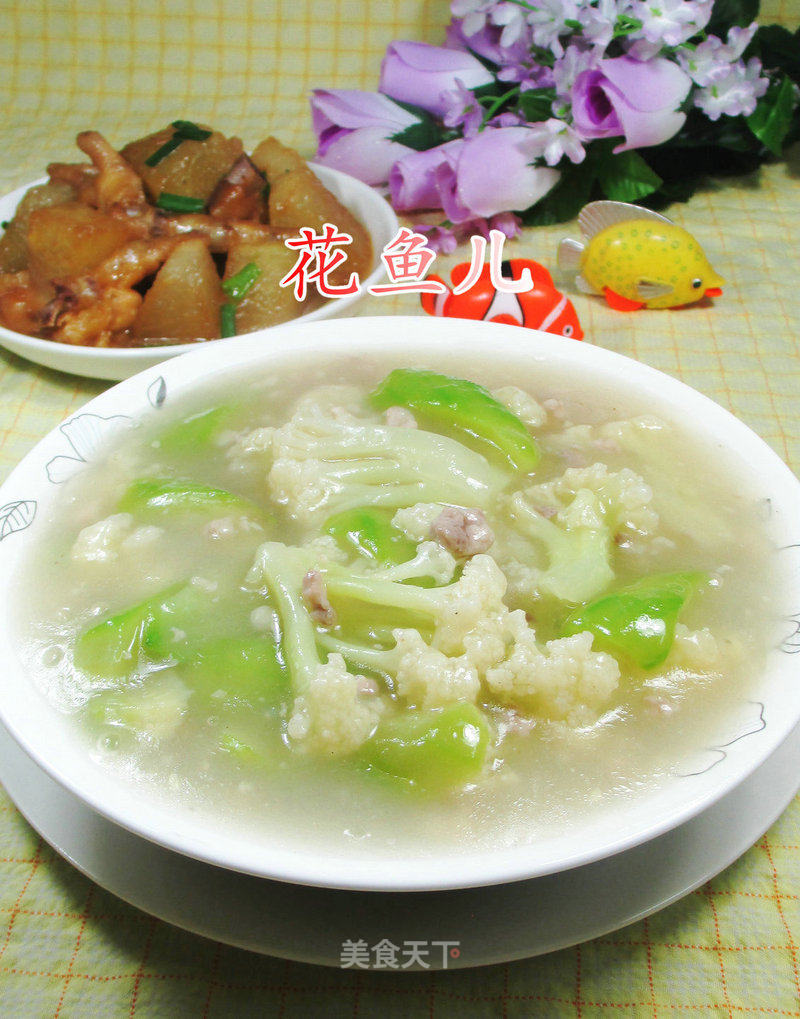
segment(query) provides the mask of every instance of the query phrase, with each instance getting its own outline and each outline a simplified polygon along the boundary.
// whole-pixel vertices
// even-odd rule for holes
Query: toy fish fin
[[[499,321],[505,323],[513,323],[520,326],[524,325],[524,314],[517,295],[502,291],[496,291],[489,307],[482,318],[487,321]]]
[[[636,288],[640,297],[645,301],[665,296],[673,291],[675,288],[667,284],[644,280],[639,280]]]
[[[607,227],[630,220],[647,219],[657,221],[661,223],[672,223],[669,219],[646,208],[628,203],[606,200],[602,200],[590,203],[583,208],[578,217],[578,222],[582,232],[587,239],[591,239]]]
[[[600,292],[587,281],[583,275],[577,274],[574,281],[577,289],[586,294],[597,294]]]
[[[512,316],[504,314],[500,314],[487,320],[494,323],[511,325],[519,327],[523,324]]]
[[[520,280],[526,268],[530,270],[533,284],[532,290],[553,289],[555,285],[549,270],[540,263],[530,259],[514,258],[507,263],[511,271],[511,279]],[[504,275],[508,274],[504,270]]]
[[[635,311],[645,306],[643,301],[635,301],[627,298],[606,287],[603,292],[606,300],[608,304],[612,309],[620,311]]]
[[[565,238],[559,243],[557,255],[557,262],[559,269],[566,271],[577,271],[581,266],[583,253],[585,250],[585,245],[581,242],[571,238]]]

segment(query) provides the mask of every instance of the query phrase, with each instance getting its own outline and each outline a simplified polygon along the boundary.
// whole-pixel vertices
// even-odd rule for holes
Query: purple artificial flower
[[[397,211],[440,208],[441,202],[436,177],[437,169],[450,158],[454,158],[465,143],[464,139],[456,139],[436,147],[422,151],[410,151],[399,159],[391,169],[388,179],[392,204]]]
[[[677,109],[690,91],[691,81],[688,75],[672,61],[659,57],[643,62],[627,56],[601,60],[596,69],[584,71],[576,78],[572,93],[573,126],[583,141],[624,135],[624,142],[615,148],[616,152],[661,144],[679,131],[686,119]]]
[[[585,150],[575,130],[563,120],[555,118],[529,125],[529,130],[539,146],[539,155],[544,159],[548,166],[555,166],[565,155],[572,163],[581,163],[585,157]]]
[[[714,0],[634,0],[631,12],[643,25],[627,37],[633,42],[628,52],[638,60],[648,60],[660,52],[664,46],[676,47],[684,43],[704,29],[710,19]]]
[[[595,69],[599,64],[602,54],[599,48],[593,48],[578,40],[569,46],[562,57],[555,60],[552,72],[553,81],[556,91],[557,98],[562,104],[570,102],[574,85],[578,77],[582,72]]]
[[[762,65],[758,58],[753,57],[746,63],[742,59],[729,65],[724,76],[718,77],[706,87],[700,89],[695,98],[695,103],[712,121],[716,121],[723,115],[730,116],[749,115],[753,113],[756,107],[758,98],[764,95],[769,85],[768,79],[761,76]]]
[[[446,30],[446,47],[463,51],[470,50],[502,68],[512,64],[530,62],[530,37],[517,39],[512,45],[505,47],[500,42],[502,32],[500,28],[487,24],[479,31],[467,34],[463,22],[452,21]]]
[[[392,141],[392,136],[417,123],[418,119],[384,95],[356,90],[314,90],[311,100],[312,122],[318,138],[317,162],[350,174],[372,185],[386,183],[391,165],[411,150],[405,145]]]
[[[442,93],[441,98],[446,107],[442,117],[444,125],[451,128],[460,128],[465,137],[471,137],[478,132],[483,122],[484,110],[474,94],[457,79],[453,90]]]
[[[410,153],[396,163],[389,177],[392,201],[398,211],[427,208],[442,208],[448,220],[456,224],[477,218],[486,218],[511,210],[528,208],[541,198],[556,184],[560,175],[556,169],[531,165],[543,149],[538,140],[526,127],[486,128],[471,139],[460,139],[427,151]]]
[[[439,190],[441,205],[448,219],[455,223],[478,217],[485,218],[507,210],[528,209],[555,185],[560,175],[556,170],[531,165],[536,154],[531,144],[528,129],[523,127],[489,128],[463,144],[458,152],[436,169],[436,183]]]
[[[757,23],[753,22],[750,26],[743,28],[734,26],[729,29],[726,43],[716,36],[712,35],[692,49],[684,48],[679,49],[676,55],[680,65],[698,86],[707,86],[720,79],[727,76],[731,63],[737,62],[749,44],[757,28]]]
[[[450,48],[444,48],[411,41],[395,41],[389,45],[381,67],[379,87],[381,92],[402,102],[411,103],[437,115],[441,115],[447,111],[447,103],[442,101],[442,95],[453,90],[458,80],[465,89],[472,89],[494,82],[493,75],[471,54]]]
[[[581,40],[587,42],[600,51],[600,56],[614,37],[615,28],[620,15],[629,13],[631,0],[599,0],[596,6],[587,4],[579,4],[576,16],[582,27]],[[571,47],[566,52],[570,52]]]
[[[527,15],[527,20],[532,30],[533,42],[538,46],[551,51],[556,58],[564,53],[559,37],[572,33],[573,29],[566,24],[570,21],[576,21],[580,5],[577,0],[538,0]]]

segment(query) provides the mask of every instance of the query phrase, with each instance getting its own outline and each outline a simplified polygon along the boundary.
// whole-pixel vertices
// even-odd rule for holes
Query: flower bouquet
[[[379,91],[315,90],[311,102],[314,127],[319,141],[317,160],[387,190],[397,212],[438,211],[437,221],[418,224],[433,246],[448,251],[467,235],[497,229],[513,237],[522,225],[551,224],[572,218],[585,203],[597,197],[659,206],[689,197],[704,174],[747,173],[800,137],[800,34],[777,25],[757,27],[758,0],[451,0],[452,17],[444,48],[407,40],[391,43],[382,64]]]

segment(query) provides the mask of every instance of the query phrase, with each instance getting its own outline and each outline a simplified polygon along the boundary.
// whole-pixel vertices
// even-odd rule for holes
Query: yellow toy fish
[[[575,283],[582,292],[603,294],[610,307],[623,311],[632,311],[641,308],[669,308],[695,303],[703,298],[720,296],[725,282],[712,268],[700,246],[688,232],[657,213],[635,205],[612,201],[596,201],[585,206],[577,219],[586,243],[564,238],[558,249],[558,268],[578,272]]]

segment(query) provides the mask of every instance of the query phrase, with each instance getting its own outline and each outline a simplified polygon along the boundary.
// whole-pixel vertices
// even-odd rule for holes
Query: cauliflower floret
[[[716,638],[707,627],[697,631],[690,630],[687,626],[681,623],[676,623],[674,640],[670,654],[670,665],[686,668],[696,671],[705,671],[718,667],[720,651]]]
[[[653,496],[652,490],[638,474],[628,468],[615,472],[609,470],[606,464],[598,462],[587,467],[567,469],[558,479],[526,489],[525,496],[533,504],[557,508],[557,518],[568,527],[583,526],[596,527],[603,523],[615,530],[621,527],[644,535],[650,534],[658,525],[658,516],[650,506]]]
[[[323,567],[330,564],[345,564],[348,560],[348,555],[339,545],[333,535],[320,534],[307,541],[303,547],[311,553],[318,565]]]
[[[547,412],[535,399],[522,389],[509,385],[493,390],[492,395],[526,424],[530,428],[539,428],[546,422]]]
[[[499,624],[509,611],[502,600],[506,590],[506,579],[494,559],[487,554],[479,554],[470,559],[465,566],[461,579],[450,588],[439,589],[450,594],[443,602],[434,637],[434,644],[447,654],[459,653],[464,646],[464,639],[477,628]]]
[[[324,464],[316,459],[299,460],[288,457],[278,456],[273,463],[269,476],[269,486],[275,500],[282,505],[293,507],[295,515],[307,520],[328,503],[332,496],[341,491],[341,485],[333,478],[325,473]]]
[[[224,433],[223,442],[227,447],[225,455],[229,461],[241,462],[250,460],[255,457],[268,458],[271,452],[275,428],[264,426],[240,432]]]
[[[122,543],[130,534],[133,524],[133,516],[127,512],[111,515],[82,529],[79,533],[71,549],[71,558],[73,562],[108,562],[118,559]]]
[[[442,707],[457,701],[474,702],[480,689],[480,677],[468,654],[456,657],[449,657],[426,644],[417,630],[395,630],[394,634],[399,660],[396,676],[398,692],[411,703],[426,708]]]
[[[484,506],[509,482],[505,471],[487,461],[482,455],[448,437],[419,429],[395,428],[360,419],[340,419],[313,404],[300,410],[273,434],[274,463],[268,479],[271,494],[296,520],[311,521],[319,509],[331,513],[365,505],[397,507],[426,501]]]
[[[358,387],[342,384],[334,384],[318,387],[306,393],[298,399],[292,411],[292,415],[305,416],[316,414],[329,417],[345,423],[358,423],[366,417],[375,416],[365,408],[363,395]]]
[[[154,525],[142,525],[124,538],[120,546],[120,552],[124,554],[131,554],[137,556],[142,553],[145,549],[148,549],[166,533],[164,528]]]
[[[422,541],[418,546],[415,556],[406,562],[395,566],[379,566],[371,571],[388,580],[399,581],[427,577],[431,578],[437,586],[451,583],[456,569],[456,560],[450,552],[435,541]]]
[[[418,503],[411,506],[399,509],[395,514],[391,522],[393,526],[401,531],[406,537],[415,542],[419,542],[430,537],[431,526],[444,509],[444,504],[434,503]]]
[[[369,738],[378,723],[383,705],[379,697],[361,692],[367,688],[365,677],[348,673],[342,655],[330,653],[327,663],[320,665],[303,693],[295,699],[287,730],[289,737],[312,752],[345,755],[354,751]]]
[[[492,693],[504,700],[518,705],[530,713],[574,727],[594,724],[609,704],[609,699],[618,687],[620,671],[616,660],[605,652],[592,652],[593,635],[587,632],[549,642],[542,648],[536,643],[534,631],[529,627],[522,612],[518,611],[510,614],[509,623],[513,628],[515,638],[511,652],[501,664],[487,670],[486,681]]]

